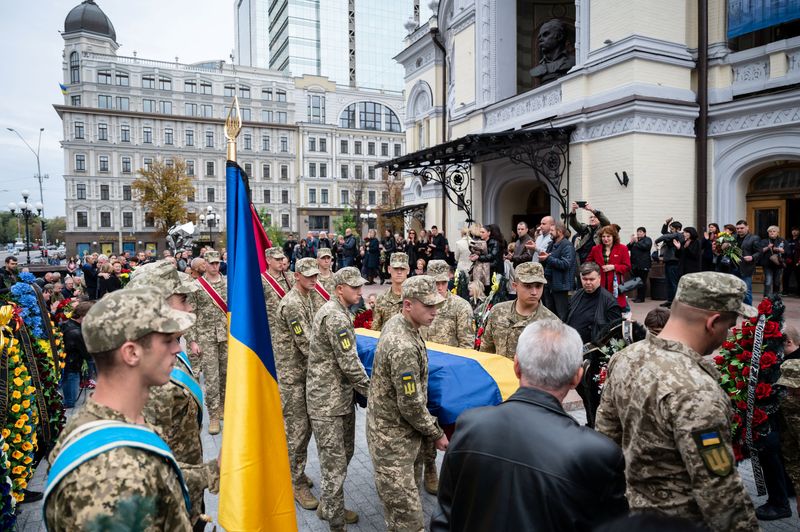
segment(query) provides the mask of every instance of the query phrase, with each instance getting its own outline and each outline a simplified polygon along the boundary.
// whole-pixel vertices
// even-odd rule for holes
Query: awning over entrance
[[[425,211],[428,203],[420,203],[418,204],[408,205],[382,212],[382,216],[391,217],[402,216],[403,218],[405,230],[411,228],[411,221],[415,219],[419,222],[421,228],[425,228]]]
[[[569,156],[569,140],[574,127],[521,130],[495,133],[473,134],[383,162],[376,166],[387,168],[391,172],[409,171],[427,181],[440,183],[450,202],[466,212],[468,221],[472,221],[472,181],[471,170],[472,164],[506,157],[516,164],[524,164],[532,169],[536,179],[547,186],[548,194],[559,202],[564,213],[567,213]]]

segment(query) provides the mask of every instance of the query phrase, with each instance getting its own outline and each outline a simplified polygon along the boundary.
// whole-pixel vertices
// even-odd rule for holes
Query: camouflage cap
[[[547,281],[544,275],[544,270],[542,264],[535,262],[523,262],[516,266],[515,271],[515,277],[518,282],[527,283],[536,283],[547,284]]]
[[[221,261],[221,257],[219,252],[218,251],[210,250],[211,251],[206,251],[203,257],[208,263],[222,262]]]
[[[286,258],[281,248],[277,247],[272,247],[265,250],[265,254],[267,258],[277,259],[281,259]]]
[[[800,388],[800,359],[790,359],[785,361],[781,364],[780,369],[781,373],[779,378],[775,384],[789,388]]]
[[[113,350],[130,340],[137,340],[152,332],[168,333],[176,333],[184,331],[193,325],[196,318],[194,314],[173,309],[166,302],[162,292],[154,288],[139,288],[119,290],[108,294],[93,305],[82,322],[82,334],[89,353],[101,353]]]
[[[145,287],[153,287],[158,289],[164,293],[166,297],[175,294],[187,294],[195,291],[199,289],[198,285],[194,283],[187,283],[182,281],[176,267],[166,260],[160,260],[153,263],[146,264],[138,267],[131,273],[126,289],[140,288]]]
[[[403,282],[402,289],[402,299],[416,299],[426,305],[437,305],[443,303],[445,299],[437,290],[434,278],[429,275],[418,275],[409,278]]]
[[[394,268],[399,268],[410,269],[409,264],[409,258],[407,254],[403,252],[396,252],[391,255],[390,262],[390,266]]]
[[[354,267],[346,267],[340,269],[334,273],[333,279],[334,279],[335,286],[346,284],[354,288],[362,286],[366,281],[361,275],[358,269]]]
[[[296,262],[295,267],[295,272],[300,274],[306,277],[310,277],[319,274],[319,271],[316,259],[310,257],[306,257],[301,259]]]
[[[747,291],[747,287],[744,281],[731,274],[715,272],[700,272],[683,275],[680,279],[674,300],[695,308],[717,312],[735,312],[744,317],[757,317],[757,310],[751,306],[745,305],[743,301]]]
[[[319,248],[319,249],[317,253],[317,258],[321,258],[327,256],[332,258],[333,256],[331,249],[326,247]]]
[[[435,281],[449,281],[450,268],[446,261],[442,260],[432,260],[428,263],[427,270],[427,275],[433,277]]]

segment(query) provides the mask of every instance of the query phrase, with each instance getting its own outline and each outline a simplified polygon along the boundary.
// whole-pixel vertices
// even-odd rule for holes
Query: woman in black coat
[[[503,253],[506,247],[506,243],[498,226],[494,224],[490,224],[480,229],[480,238],[487,242],[487,249],[485,253],[480,255],[474,254],[470,256],[470,260],[489,263],[491,274],[504,275],[504,262]]]
[[[383,257],[383,265],[381,269],[382,273],[381,278],[381,284],[383,284],[385,279],[389,278],[388,268],[390,263],[391,255],[397,251],[395,239],[390,229],[384,229],[384,237],[381,242],[381,245]]]
[[[418,257],[416,252],[417,238],[417,234],[415,230],[409,228],[408,234],[408,238],[404,242],[404,247],[405,251],[408,255],[409,265],[415,265]]]
[[[373,279],[379,275],[380,259],[380,246],[375,229],[370,229],[365,244],[364,268],[366,273],[367,284],[371,285],[375,283]]]
[[[672,244],[676,246],[676,255],[679,260],[679,276],[689,273],[701,272],[702,251],[702,247],[698,237],[698,231],[693,227],[683,227],[683,234],[684,240],[682,244],[678,239],[674,239]]]

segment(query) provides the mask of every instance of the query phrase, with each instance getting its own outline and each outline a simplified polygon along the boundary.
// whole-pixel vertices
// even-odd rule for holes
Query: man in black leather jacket
[[[557,320],[534,321],[520,336],[513,368],[520,381],[520,389],[500,406],[471,409],[460,416],[441,469],[437,508],[431,520],[431,531],[587,531],[628,511],[625,495],[624,459],[621,449],[611,440],[589,428],[582,427],[564,411],[561,402],[582,377],[582,343],[576,331]]]

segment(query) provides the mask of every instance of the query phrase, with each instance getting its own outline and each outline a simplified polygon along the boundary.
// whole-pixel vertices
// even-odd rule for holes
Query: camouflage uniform
[[[436,419],[427,411],[428,364],[426,347],[418,331],[402,313],[390,319],[382,332],[374,357],[370,399],[367,414],[367,441],[375,472],[376,487],[384,508],[385,523],[388,530],[424,530],[423,514],[418,486],[422,470],[421,448],[425,439],[435,441],[444,434]],[[403,296],[418,299],[426,304],[439,304],[444,300],[435,290],[433,279],[427,276],[416,276],[408,279],[403,286]]]
[[[273,318],[281,301],[281,298],[272,286],[265,280],[264,275],[270,275],[267,271],[261,278],[263,291],[267,310],[268,322],[271,330],[273,326]],[[282,272],[281,274],[273,278],[277,283],[287,294],[293,285],[286,274]],[[275,259],[283,259],[285,256],[279,247],[266,249],[267,257]]]
[[[307,406],[318,448],[322,481],[319,514],[328,521],[331,529],[343,529],[345,513],[343,487],[349,462],[353,455],[355,425],[354,390],[367,397],[370,380],[358,357],[352,315],[337,297],[332,297],[315,315],[313,325],[313,339],[308,361],[307,392]],[[346,266],[335,273],[336,283],[359,287],[365,282],[356,268]]]
[[[188,331],[186,335],[187,342],[195,342],[199,345],[201,352],[199,366],[202,370],[205,381],[204,399],[211,418],[221,418],[224,408],[228,352],[227,346],[228,338],[228,318],[202,287],[192,294],[191,303],[197,316],[197,320],[193,328]],[[221,275],[218,281],[209,283],[216,291],[227,304],[227,278]],[[210,251],[205,254],[207,262],[219,262],[219,252]],[[193,367],[197,367],[195,360],[190,359]]]
[[[776,384],[788,388],[788,395],[782,399],[779,412],[780,426],[781,451],[786,471],[793,484],[796,493],[800,493],[800,359],[791,359],[783,362],[781,366],[781,375]]]
[[[395,294],[391,287],[388,291],[378,296],[373,311],[373,321],[371,326],[371,330],[376,331],[381,331],[383,326],[387,323],[389,319],[395,315],[400,313],[402,308],[402,298],[400,294]],[[402,268],[409,269],[408,260],[408,254],[401,252],[392,253],[390,260],[390,267],[395,268]]]
[[[296,284],[281,301],[275,314],[274,325],[271,329],[280,394],[289,450],[290,466],[294,487],[306,483],[305,470],[307,455],[307,448],[312,432],[306,402],[306,383],[313,318],[311,296],[301,294]],[[307,276],[318,274],[315,261],[310,258],[299,259],[296,265],[296,271]]]
[[[462,298],[448,293],[445,297],[445,301],[430,326],[419,329],[423,340],[471,350],[474,346],[474,321],[472,308],[468,302]],[[432,276],[436,282],[449,281],[449,265],[443,260],[432,260],[428,265],[428,275]]]
[[[612,357],[596,420],[596,428],[623,447],[626,464],[627,498],[633,511],[653,510],[702,522],[713,531],[742,531],[759,529],[751,500],[741,481],[733,460],[730,429],[732,412],[730,401],[719,385],[719,374],[712,363],[690,348],[678,342],[650,335],[645,340],[629,346]],[[746,289],[745,283],[731,275],[712,272],[703,272],[682,277],[674,300],[693,307],[713,311],[736,311],[751,315],[753,309],[741,306]]]

